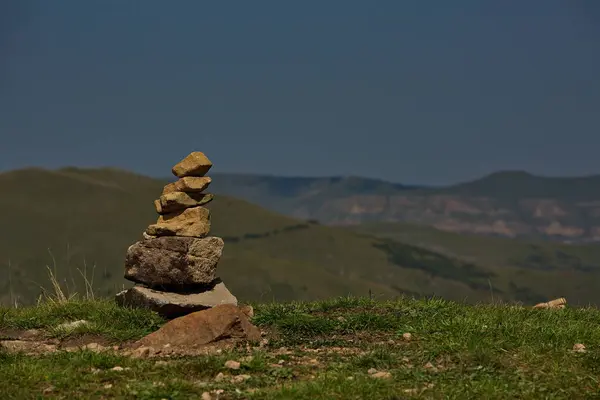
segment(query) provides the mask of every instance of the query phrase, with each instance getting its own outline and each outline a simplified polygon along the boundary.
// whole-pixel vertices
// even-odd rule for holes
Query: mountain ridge
[[[302,178],[304,191],[300,195],[281,189],[294,182],[283,177],[276,178],[254,175],[241,179],[233,174],[215,174],[218,178],[212,188],[214,192],[238,197],[280,213],[298,218],[317,220],[324,224],[337,225],[353,225],[372,222],[408,222],[421,224],[452,232],[581,243],[600,241],[600,175],[590,175],[579,177],[547,177],[534,175],[524,171],[500,171],[471,181],[443,187],[410,186],[365,178]]]
[[[352,225],[375,222],[404,222],[421,224],[452,232],[531,239],[539,239],[572,243],[600,242],[600,175],[589,175],[578,177],[551,177],[535,175],[525,171],[514,170],[496,172],[471,181],[440,187],[432,187],[394,183],[383,180],[350,176],[324,177],[287,177],[246,173],[242,174],[210,172],[214,180],[210,190],[214,193],[238,198],[290,217],[306,220],[316,220],[325,225]],[[122,173],[133,178],[140,175],[113,168],[87,169],[68,167],[53,171],[77,175],[77,171],[98,170],[108,175]],[[175,178],[161,178],[165,181],[171,181]]]
[[[380,226],[373,232],[356,232],[340,227],[333,227],[282,215],[248,202],[223,195],[217,195],[209,205],[212,215],[212,234],[225,238],[226,244],[218,272],[234,294],[244,301],[293,300],[311,300],[335,296],[373,294],[390,298],[404,294],[419,296],[438,296],[453,300],[475,302],[490,301],[490,284],[498,299],[531,303],[558,296],[567,296],[573,304],[600,303],[598,285],[600,273],[600,253],[595,246],[571,246],[547,244],[521,246],[512,259],[503,264],[468,257],[454,248],[455,255],[438,251],[418,243],[405,242],[381,233]],[[80,291],[86,289],[80,273],[92,275],[92,283],[99,296],[111,296],[128,284],[123,278],[124,257],[128,246],[141,238],[142,231],[157,218],[152,201],[159,196],[166,181],[111,169],[82,169],[72,168],[58,171],[26,170],[0,174],[0,183],[4,191],[0,201],[0,217],[7,232],[0,246],[0,303],[34,302],[42,287],[49,288],[47,265],[63,284]],[[471,238],[456,236],[456,240],[470,242]]]

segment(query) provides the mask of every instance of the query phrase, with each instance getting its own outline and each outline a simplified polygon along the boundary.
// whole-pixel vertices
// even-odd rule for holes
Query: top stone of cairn
[[[202,152],[192,152],[172,168],[172,171],[174,175],[180,178],[187,177],[202,177],[209,171],[213,164]]]

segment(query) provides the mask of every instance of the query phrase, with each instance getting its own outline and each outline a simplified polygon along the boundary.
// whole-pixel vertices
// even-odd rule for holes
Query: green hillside
[[[599,279],[600,274],[600,245],[571,245],[552,243],[541,241],[525,241],[506,238],[452,233],[425,226],[405,223],[371,223],[349,228],[350,230],[415,246],[467,262],[472,262],[511,277],[508,286],[516,286],[525,292],[535,287],[544,288],[555,296],[565,296],[585,303],[596,302],[598,286],[589,280]]]
[[[217,195],[212,205],[213,235],[223,236],[227,244],[218,271],[229,288],[242,300],[312,300],[347,294],[363,296],[369,293],[384,297],[393,297],[403,293],[415,295],[438,295],[452,300],[487,301],[493,297],[530,303],[556,296],[567,296],[572,303],[600,302],[597,260],[600,256],[594,248],[578,248],[575,254],[571,248],[547,245],[562,252],[554,269],[544,269],[529,265],[504,265],[478,259],[461,261],[435,250],[424,249],[410,242],[404,243],[393,238],[378,238],[344,229],[324,226],[282,216],[243,201]],[[40,293],[40,286],[49,287],[46,264],[52,268],[65,286],[80,292],[84,290],[81,271],[91,278],[97,295],[110,296],[129,283],[122,278],[125,253],[128,246],[141,238],[141,233],[156,217],[152,202],[160,193],[165,182],[114,169],[89,170],[70,168],[56,171],[29,169],[0,174],[0,182],[4,195],[0,199],[0,216],[6,230],[0,245],[0,293],[1,303],[29,303]],[[570,268],[574,258],[586,253],[581,268]],[[466,246],[479,246],[474,238],[462,238]],[[536,251],[524,249],[524,259]]]

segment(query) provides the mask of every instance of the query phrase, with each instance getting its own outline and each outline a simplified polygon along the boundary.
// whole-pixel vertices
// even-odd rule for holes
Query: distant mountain
[[[299,177],[283,177],[263,175],[241,174],[222,174],[217,173],[210,176],[214,179],[210,189],[215,193],[224,194],[248,201],[277,212],[300,218],[311,218],[310,212],[305,212],[311,204],[327,201],[332,198],[342,198],[358,195],[368,196],[377,195],[392,195],[399,192],[417,189],[418,187],[391,183],[380,180],[355,177],[325,177],[321,178]]]
[[[455,232],[499,236],[554,240],[566,242],[600,242],[600,175],[584,177],[564,178],[539,177],[519,170],[494,173],[473,181],[445,187],[430,187],[408,186],[377,180],[357,177],[315,178],[291,178],[255,175],[215,174],[211,189],[216,193],[234,196],[286,215],[298,218],[319,220],[322,224],[338,225],[351,225],[369,222],[411,222],[435,227],[442,230]]]
[[[482,237],[477,241],[467,236],[455,235],[441,240],[436,234],[420,241],[405,240],[422,234],[419,227],[388,227],[366,225],[356,231],[283,216],[245,201],[218,194],[210,205],[212,211],[213,233],[225,239],[226,247],[218,271],[229,288],[242,300],[309,300],[344,295],[365,295],[371,291],[375,296],[392,297],[402,294],[440,296],[448,299],[475,302],[488,301],[492,298],[531,303],[565,295],[574,304],[600,303],[600,250],[597,246],[535,245],[506,240],[499,246]],[[29,169],[0,173],[0,218],[4,232],[0,245],[0,304],[33,303],[43,287],[49,289],[47,265],[65,286],[80,292],[85,290],[81,274],[87,275],[98,295],[111,296],[129,283],[122,278],[124,258],[128,246],[141,238],[142,231],[157,218],[152,204],[167,180],[154,179],[115,169],[88,169],[67,168],[58,170]],[[275,184],[275,196],[306,194],[306,188],[319,192],[336,193],[347,196],[356,190],[372,195],[381,191],[414,193],[419,190],[378,182],[334,178],[330,180],[299,180],[287,186],[286,182]],[[278,180],[267,179],[268,184],[259,179],[248,188],[268,187]],[[471,246],[490,249],[490,254],[466,251]],[[493,258],[492,254],[511,254],[508,258]],[[227,180],[214,176],[215,182]],[[460,245],[447,245],[449,240]]]
[[[600,199],[600,175],[594,175],[583,177],[548,177],[536,176],[524,171],[505,171],[491,174],[480,179],[443,188],[442,192],[464,196],[496,198],[514,201],[525,198],[548,198],[559,199],[563,201],[579,202],[596,201]]]

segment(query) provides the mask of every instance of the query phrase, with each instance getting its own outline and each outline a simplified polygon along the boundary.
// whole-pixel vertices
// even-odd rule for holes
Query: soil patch
[[[0,329],[0,340],[21,340],[26,341],[42,340],[46,338],[46,337],[43,331],[35,329],[25,330],[14,329],[10,328]]]
[[[90,344],[95,343],[101,346],[106,347],[115,345],[119,344],[116,340],[108,338],[102,335],[96,334],[85,334],[77,336],[69,337],[63,339],[60,343],[60,348],[77,347],[82,347]]]

